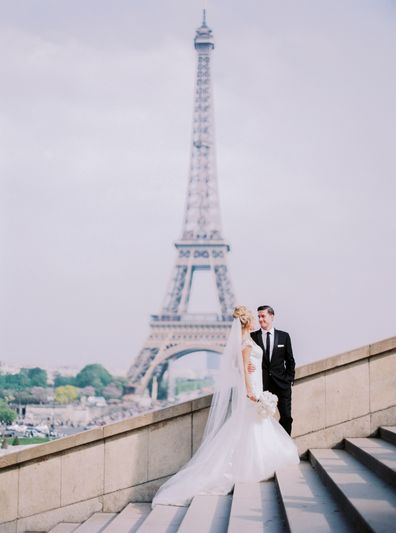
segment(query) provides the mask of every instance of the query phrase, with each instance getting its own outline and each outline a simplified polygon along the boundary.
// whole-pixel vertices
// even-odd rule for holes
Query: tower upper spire
[[[214,48],[214,40],[212,30],[207,26],[206,17],[206,10],[203,10],[203,17],[201,26],[195,31],[194,46],[197,52],[197,64],[195,88],[191,153],[191,160],[185,213],[182,236],[182,240],[209,240],[222,241],[222,236],[217,181],[214,130],[214,119],[211,74],[211,54]]]
[[[201,27],[197,28],[195,37],[194,41],[195,47],[197,50],[206,46],[207,47],[209,46],[212,50],[214,47],[214,43],[212,31],[207,25],[206,18],[206,9],[203,9],[203,17]]]

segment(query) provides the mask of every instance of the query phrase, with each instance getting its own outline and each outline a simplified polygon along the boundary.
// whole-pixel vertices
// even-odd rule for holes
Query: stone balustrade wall
[[[81,522],[97,511],[118,512],[130,501],[150,501],[157,488],[189,459],[200,443],[212,396],[206,396],[75,435],[8,454],[0,457],[0,533],[12,533],[33,530],[46,531],[61,521]],[[297,368],[295,384],[293,390],[293,435],[302,455],[309,447],[332,447],[340,444],[344,438],[373,435],[380,425],[396,425],[396,336],[383,341]]]

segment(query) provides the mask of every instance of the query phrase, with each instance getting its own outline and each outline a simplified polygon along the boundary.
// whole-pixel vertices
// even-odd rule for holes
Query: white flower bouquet
[[[264,391],[259,394],[257,401],[257,411],[260,416],[266,418],[269,416],[274,416],[276,409],[278,400],[277,396],[273,394],[268,391]]]

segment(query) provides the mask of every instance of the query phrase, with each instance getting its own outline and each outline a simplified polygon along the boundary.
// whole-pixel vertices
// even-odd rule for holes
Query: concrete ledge
[[[301,379],[345,365],[363,359],[374,356],[378,354],[383,354],[396,349],[396,336],[384,340],[333,356],[319,360],[315,362],[304,365],[296,369],[296,380]]]
[[[44,457],[50,454],[55,454],[92,443],[97,442],[110,437],[123,434],[164,421],[165,421],[210,407],[212,395],[208,395],[203,397],[171,406],[166,408],[159,409],[104,426],[92,429],[53,441],[46,443],[37,445],[12,453],[12,452],[0,457],[0,470],[12,466]]]
[[[117,434],[151,425],[159,422],[180,416],[191,413],[193,409],[193,401],[188,401],[183,403],[177,404],[167,408],[155,410],[144,414],[107,425],[103,427],[103,435],[105,438]]]
[[[10,453],[4,456],[0,457],[0,469],[10,466],[26,462],[52,454],[67,450],[101,440],[103,439],[103,427],[102,427],[89,430],[43,444],[39,444],[19,451],[14,453]]]
[[[376,355],[380,353],[384,354],[385,353],[395,349],[396,347],[396,337],[392,337],[385,339],[369,345],[369,352],[370,356]]]

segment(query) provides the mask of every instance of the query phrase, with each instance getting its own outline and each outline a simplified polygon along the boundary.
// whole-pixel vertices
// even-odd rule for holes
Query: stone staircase
[[[189,507],[158,506],[152,511],[149,503],[130,503],[119,513],[96,513],[83,523],[59,523],[50,533],[136,533],[254,533],[263,531],[273,533],[288,532],[347,532],[366,531],[384,533],[396,531],[396,427],[381,427],[378,437],[345,439],[343,449],[309,449],[307,460],[294,467],[277,472],[274,480],[258,483],[237,483],[232,495],[222,496],[201,495],[194,498]]]

